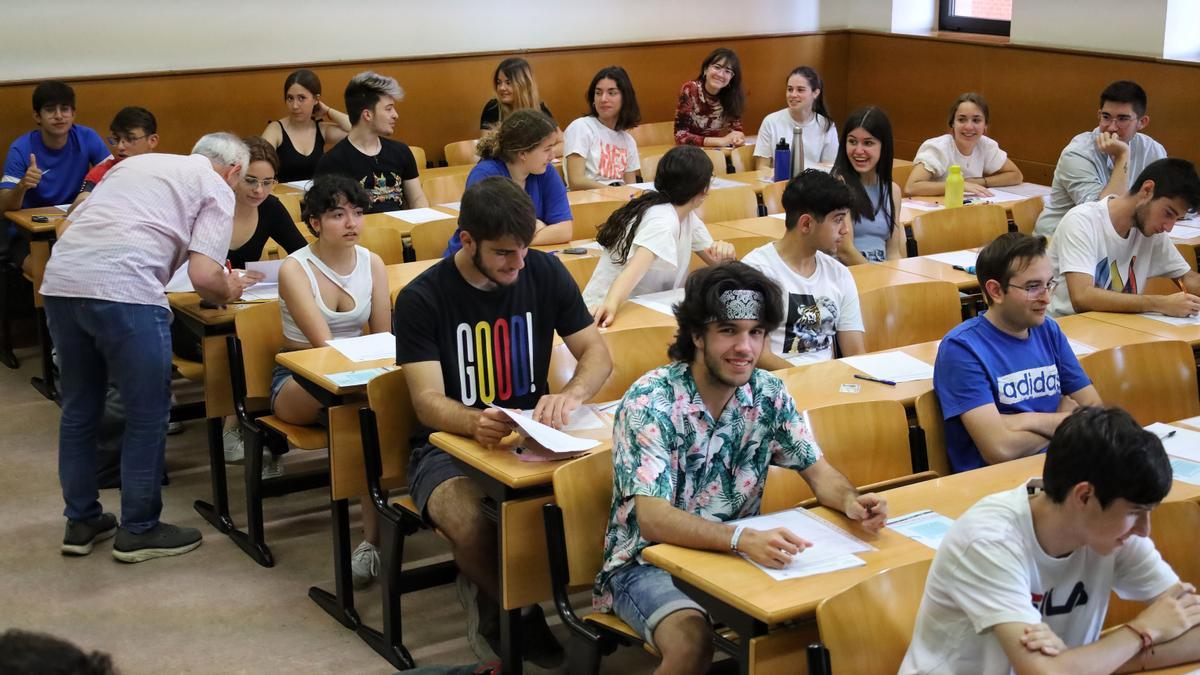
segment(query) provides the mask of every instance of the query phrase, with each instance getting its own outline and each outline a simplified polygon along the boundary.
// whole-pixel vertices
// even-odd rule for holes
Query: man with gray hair
[[[226,275],[224,263],[230,242],[235,199],[232,187],[240,180],[249,161],[248,148],[233,134],[215,133],[202,137],[189,156],[152,153],[130,157],[113,167],[91,195],[61,224],[41,288],[50,331],[58,352],[61,374],[62,411],[59,443],[59,473],[68,519],[61,552],[86,556],[96,542],[116,535],[112,556],[127,563],[189,552],[201,544],[200,531],[159,522],[166,428],[170,410],[171,348],[170,329],[171,315],[164,287],[175,271],[187,261],[190,281],[204,300],[218,304],[237,299],[245,288],[261,278],[261,273],[245,272]],[[121,456],[121,523],[101,508],[96,478],[97,434],[110,375],[125,403],[127,416]]]
[[[395,79],[369,70],[352,77],[344,92],[346,111],[353,125],[349,135],[323,155],[317,166],[316,174],[339,173],[358,181],[370,194],[368,213],[374,213],[429,206],[419,181],[419,168],[409,147],[402,142],[384,138],[393,134],[398,114],[395,108],[396,102],[403,100],[404,92]]]

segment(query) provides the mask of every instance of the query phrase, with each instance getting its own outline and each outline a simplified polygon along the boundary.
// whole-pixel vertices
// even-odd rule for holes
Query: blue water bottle
[[[781,138],[775,148],[774,155],[774,171],[773,180],[776,182],[788,180],[790,178],[791,156],[791,151],[785,139]]]

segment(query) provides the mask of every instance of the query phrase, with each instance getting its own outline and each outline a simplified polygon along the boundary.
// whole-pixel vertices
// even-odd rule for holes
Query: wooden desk
[[[1194,349],[1200,348],[1200,325],[1176,326],[1135,314],[1103,312],[1087,312],[1086,316],[1095,320],[1170,340],[1181,340],[1187,342]]]
[[[774,629],[787,622],[811,620],[819,603],[883,570],[934,557],[934,550],[888,529],[871,536],[839,512],[819,506],[811,511],[878,549],[857,555],[867,562],[864,566],[797,579],[777,582],[745,560],[731,553],[703,551],[665,544],[650,546],[643,553],[645,560],[671,573],[677,585],[721,621],[740,634],[738,659],[742,673],[749,673],[757,651],[765,651]],[[1041,473],[1045,455],[1034,456],[885,491],[890,514],[894,516],[929,508],[956,519],[984,496],[1012,488]],[[1200,497],[1200,487],[1176,481],[1167,500],[1193,500]]]
[[[501,598],[501,655],[504,673],[522,673],[522,662],[520,611],[521,607],[551,598],[545,530],[542,513],[543,505],[553,502],[551,479],[560,462],[524,462],[508,449],[490,449],[481,446],[473,440],[442,432],[431,434],[430,442],[450,455],[464,472],[474,480],[494,505],[484,513],[496,523],[498,546],[498,570]],[[578,433],[602,441],[594,451],[600,451],[611,446],[611,428]]]
[[[782,238],[786,232],[785,222],[783,218],[769,215],[760,217],[727,221],[723,221],[717,224],[746,232],[752,235],[763,236],[778,240]]]
[[[440,257],[426,260],[389,265],[385,267],[387,273],[389,293],[394,298],[399,291],[423,272],[442,260]]]
[[[854,378],[855,374],[867,375],[840,359],[796,366],[775,372],[784,382],[800,410],[844,403],[884,400],[898,401],[908,409],[913,407],[918,396],[932,390],[932,379],[904,382],[892,386]],[[886,351],[905,353],[929,364],[934,363],[940,341],[933,341]],[[859,393],[843,393],[839,390],[842,384],[856,384],[861,386]]]
[[[1015,186],[999,187],[995,189],[1016,194],[1020,194],[1030,198],[1048,195],[1050,187],[1026,182]],[[902,202],[901,211],[898,221],[903,225],[910,226],[916,217],[931,211],[912,208]],[[905,202],[909,200],[941,205],[944,201],[944,196],[915,196],[904,198]],[[1001,204],[1006,210],[1008,217],[1012,219],[1011,205],[1017,202],[1006,202]],[[972,202],[976,203],[988,203],[986,202]]]
[[[915,257],[881,261],[877,264],[931,279],[954,283],[960,291],[969,292],[976,292],[980,290],[977,277],[962,270],[955,269],[953,266],[940,261],[919,256]]]
[[[415,224],[385,213],[373,213],[364,216],[363,221],[365,227],[386,227],[398,231],[402,237],[409,237]],[[442,206],[434,206],[430,208],[446,213],[446,219],[457,219],[458,211]],[[390,213],[404,213],[402,211]]]
[[[46,398],[52,401],[57,400],[58,395],[53,378],[52,342],[39,289],[56,235],[55,229],[65,217],[65,213],[56,207],[50,206],[5,212],[5,217],[17,226],[21,235],[28,239],[30,244],[29,263],[39,341],[41,346],[41,376],[31,378],[30,384]],[[14,368],[18,366],[15,355],[6,352],[2,358]],[[46,216],[49,222],[41,223],[32,221],[33,216]],[[17,266],[22,261],[13,261]]]
[[[765,188],[776,182],[772,179],[774,174],[773,169],[760,169],[733,173],[719,177],[737,182],[742,183],[752,188],[756,195],[761,195]]]
[[[1094,316],[1094,312],[1053,319],[1069,338],[1099,350],[1131,344],[1167,340],[1168,338],[1147,333],[1103,321]]]
[[[854,279],[859,295],[863,294],[876,289],[911,283],[928,282],[929,278],[879,264],[868,263],[866,264],[852,265],[847,268]]]

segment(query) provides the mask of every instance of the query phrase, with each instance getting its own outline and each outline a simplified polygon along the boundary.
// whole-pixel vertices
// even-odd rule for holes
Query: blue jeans
[[[121,525],[130,532],[141,533],[156,526],[162,509],[161,482],[164,466],[166,427],[170,412],[171,346],[170,330],[171,314],[167,308],[90,299],[46,296],[44,305],[51,336],[57,349],[61,375],[62,411],[59,444],[59,475],[65,503],[64,515],[70,520],[86,520],[102,514],[96,476],[98,434],[105,403],[105,394],[110,375],[127,409],[121,456]]]
[[[689,609],[697,611],[707,617],[707,612],[697,603],[675,586],[669,573],[662,569],[648,564],[640,564],[635,561],[614,573],[608,580],[613,600],[612,611],[621,619],[641,635],[648,644],[654,646],[654,632],[663,619],[676,612]]]

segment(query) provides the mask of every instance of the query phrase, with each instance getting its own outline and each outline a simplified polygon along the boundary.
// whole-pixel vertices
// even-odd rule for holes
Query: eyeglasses
[[[1120,125],[1127,125],[1136,120],[1134,116],[1121,114],[1121,115],[1114,116],[1102,111],[1098,113],[1099,120],[1103,123],[1108,124],[1115,122]]]
[[[256,189],[260,186],[266,189],[270,189],[280,182],[276,179],[272,178],[260,179],[250,176],[243,178],[245,185],[251,189]]]
[[[727,66],[723,65],[714,64],[710,64],[709,68],[714,71],[723,73],[728,76],[732,76],[734,73],[733,69]]]
[[[105,139],[110,145],[114,146],[118,145],[122,140],[128,145],[132,144],[147,137],[147,135],[138,136],[118,135],[112,135],[114,136],[109,136]]]
[[[1033,282],[1023,286],[1011,284],[1007,284],[1008,287],[1023,290],[1029,297],[1038,297],[1045,293],[1052,293],[1054,289],[1058,286],[1059,280],[1052,280],[1047,283],[1039,282]]]

